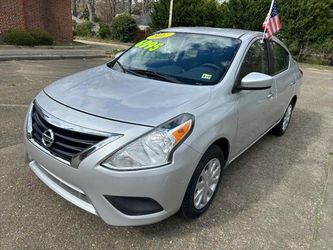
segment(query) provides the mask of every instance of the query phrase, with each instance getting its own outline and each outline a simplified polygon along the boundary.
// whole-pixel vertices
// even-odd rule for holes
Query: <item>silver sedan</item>
[[[133,46],[109,63],[61,79],[43,89],[32,102],[27,115],[25,125],[25,138],[26,160],[33,172],[48,186],[68,201],[91,213],[100,216],[106,223],[114,225],[140,225],[158,222],[179,211],[187,218],[196,219],[208,209],[222,181],[223,169],[269,131],[277,135],[283,135],[287,129],[299,94],[302,72],[282,42],[276,39],[261,41],[262,33],[242,30],[192,27],[194,28],[174,28],[160,31]]]

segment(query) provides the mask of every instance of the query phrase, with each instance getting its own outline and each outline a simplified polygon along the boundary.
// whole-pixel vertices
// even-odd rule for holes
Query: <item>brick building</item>
[[[68,42],[72,41],[72,30],[71,7],[71,0],[0,0],[0,32],[3,33],[10,29],[42,29],[49,32],[57,42]]]

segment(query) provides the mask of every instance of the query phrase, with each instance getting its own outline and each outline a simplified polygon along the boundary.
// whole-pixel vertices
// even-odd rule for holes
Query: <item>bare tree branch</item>
[[[89,14],[89,21],[92,22],[94,21],[94,9],[93,2],[89,0],[84,0],[85,4],[87,7]]]

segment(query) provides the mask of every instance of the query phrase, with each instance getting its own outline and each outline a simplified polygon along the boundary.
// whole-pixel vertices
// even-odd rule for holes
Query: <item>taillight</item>
[[[300,68],[299,70],[300,72],[303,77],[303,72]]]

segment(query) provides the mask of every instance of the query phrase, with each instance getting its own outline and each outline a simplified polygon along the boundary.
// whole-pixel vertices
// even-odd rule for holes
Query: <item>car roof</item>
[[[223,28],[202,27],[176,27],[174,28],[170,28],[161,30],[160,32],[175,32],[190,33],[201,34],[212,35],[216,35],[235,38],[239,38],[246,34],[247,35],[253,36],[262,35],[262,33],[261,32],[246,30],[239,29]]]

